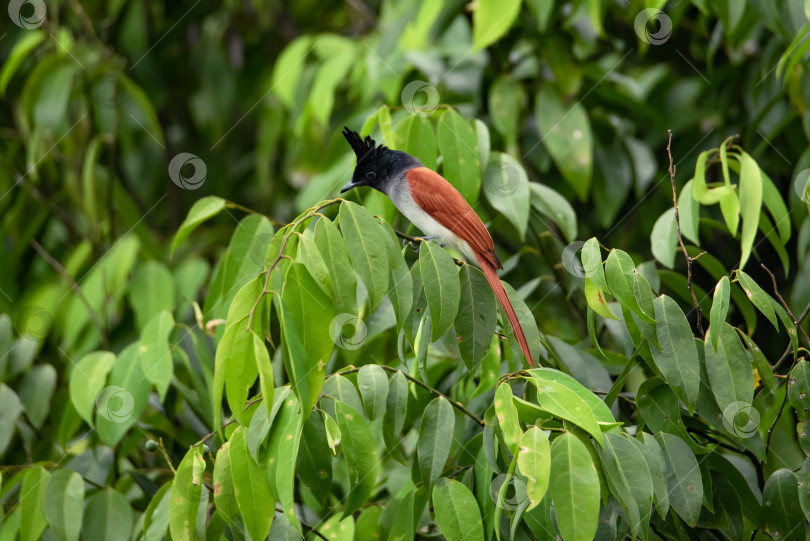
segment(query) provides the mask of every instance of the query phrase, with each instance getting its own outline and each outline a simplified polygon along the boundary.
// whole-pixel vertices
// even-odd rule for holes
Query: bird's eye
[[[367,180],[374,180],[376,177],[376,173],[372,171],[368,171],[365,176]]]

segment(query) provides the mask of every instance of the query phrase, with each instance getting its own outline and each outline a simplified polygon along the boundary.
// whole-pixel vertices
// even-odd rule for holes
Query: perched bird
[[[503,268],[494,251],[494,243],[486,227],[458,190],[439,174],[426,167],[416,158],[404,152],[392,150],[385,146],[379,145],[367,135],[364,140],[358,133],[345,128],[342,133],[356,154],[357,162],[351,181],[342,188],[341,193],[360,186],[369,186],[387,195],[401,213],[423,232],[425,240],[434,239],[440,244],[455,247],[469,260],[479,265],[505,312],[528,364],[533,367],[533,361],[529,347],[518,318],[496,271]]]

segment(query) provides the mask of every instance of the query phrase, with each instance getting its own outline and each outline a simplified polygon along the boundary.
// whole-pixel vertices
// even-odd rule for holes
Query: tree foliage
[[[810,339],[802,323],[810,309],[808,190],[808,7],[800,1],[639,2],[511,0],[319,3],[81,2],[9,2],[9,31],[1,36],[0,236],[6,249],[0,274],[0,539],[117,539],[475,539],[804,539],[810,518]],[[343,124],[416,157],[448,178],[488,225],[505,268],[501,277],[539,366],[527,368],[511,328],[480,270],[419,235],[380,192],[354,190],[346,200],[336,196],[354,166],[354,155],[338,134]]]

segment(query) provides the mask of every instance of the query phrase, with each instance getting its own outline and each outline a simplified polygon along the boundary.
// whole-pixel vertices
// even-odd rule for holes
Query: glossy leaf
[[[323,415],[311,414],[304,423],[301,437],[296,470],[303,483],[320,502],[325,502],[331,493],[332,475],[332,456],[330,451],[324,418]],[[334,423],[331,417],[327,415],[328,419]]]
[[[761,313],[766,316],[776,329],[778,326],[776,314],[771,303],[771,297],[747,274],[741,270],[737,270],[737,276],[740,285],[748,298]]]
[[[496,390],[495,396],[493,404],[500,429],[503,436],[503,441],[513,455],[518,452],[523,432],[520,426],[518,416],[518,412],[513,402],[513,395],[510,387],[508,383],[502,383]]]
[[[363,506],[373,493],[380,470],[380,459],[371,432],[367,423],[360,413],[346,404],[338,401],[334,404],[337,421],[341,434],[341,444],[344,457],[348,466],[350,489],[345,501],[344,518],[349,516]]]
[[[484,533],[480,511],[473,495],[465,485],[453,479],[442,478],[435,485],[432,492],[434,509],[436,520],[443,535],[448,541],[485,541]]]
[[[419,266],[422,283],[425,292],[432,325],[430,338],[431,342],[436,340],[451,328],[458,312],[461,293],[457,269],[450,255],[443,249],[433,242],[423,242],[420,246]]]
[[[133,525],[133,516],[130,504],[126,497],[121,493],[109,487],[99,491],[87,499],[84,514],[81,539],[102,539],[114,541],[124,541],[129,540]],[[172,529],[172,537],[177,540],[192,538],[179,532],[177,536]]]
[[[473,49],[477,51],[483,49],[496,41],[506,34],[517,19],[520,12],[521,2],[517,0],[500,1],[496,0],[485,0],[477,3],[473,15]]]
[[[361,367],[357,375],[358,386],[363,402],[365,410],[370,420],[373,420],[380,416],[384,413],[389,390],[389,384],[388,377],[383,369],[376,365],[372,364]]]
[[[655,319],[651,317],[643,312],[635,295],[635,266],[630,256],[625,252],[615,249],[610,252],[605,264],[606,277],[609,290],[620,303],[625,306],[644,321],[650,323],[655,323]]]
[[[237,504],[248,532],[253,539],[265,539],[269,532],[272,520],[272,515],[264,511],[275,505],[270,492],[265,469],[255,462],[248,451],[246,439],[246,429],[239,427],[230,436],[230,451],[229,455],[234,493]]]
[[[700,376],[699,361],[697,351],[690,326],[683,312],[675,301],[666,295],[662,295],[654,300],[655,312],[655,317],[658,322],[656,329],[660,349],[653,346],[651,348],[653,358],[665,381],[670,384],[677,395],[686,405],[693,412],[698,397]]]
[[[93,415],[96,398],[104,386],[109,372],[115,364],[115,354],[105,351],[100,351],[87,354],[78,361],[71,371],[69,381],[69,388],[71,400],[77,411],[90,426],[94,426]]]
[[[763,201],[763,183],[759,167],[754,159],[743,151],[740,160],[741,164],[740,171],[740,210],[743,222],[741,234],[741,256],[739,268],[744,268],[752,249],[759,223],[760,211]]]
[[[580,256],[583,267],[586,277],[599,287],[602,291],[610,291],[606,277],[602,259],[601,252],[598,240],[594,236],[582,245]]]
[[[633,537],[639,535],[643,538],[647,538],[654,493],[652,477],[643,453],[631,439],[620,434],[606,433],[604,449],[600,454],[606,479],[613,495],[617,498],[628,516]]]
[[[329,272],[331,284],[336,304],[336,313],[357,313],[357,305],[356,294],[357,280],[352,268],[346,244],[334,223],[326,218],[320,218],[315,226],[314,233],[314,241]]]
[[[550,448],[548,437],[544,431],[536,427],[530,427],[523,435],[520,442],[520,449],[517,459],[517,464],[521,474],[526,477],[526,487],[529,499],[529,511],[541,502],[547,491],[549,483],[551,460]]]
[[[730,294],[730,283],[727,276],[723,276],[717,284],[715,288],[710,316],[710,327],[719,329],[726,319],[729,310]],[[714,333],[711,337],[711,344],[716,351],[718,346],[718,342],[720,333]]]
[[[793,472],[788,469],[783,468],[772,473],[766,482],[762,493],[763,501],[763,512],[765,527],[774,539],[802,539],[805,534],[805,518],[799,502],[798,491],[798,482]]]
[[[479,159],[476,134],[469,121],[453,109],[449,109],[440,116],[437,128],[438,146],[443,158],[442,174],[464,197],[470,205],[477,203],[482,181],[481,165]]]
[[[172,485],[172,493],[170,507],[170,531],[173,539],[188,539],[192,540],[201,538],[197,529],[197,523],[201,497],[204,490],[203,483],[203,473],[205,469],[205,463],[201,450],[197,447],[192,447],[186,454],[177,469]],[[130,509],[125,499],[127,509]]]
[[[694,454],[686,443],[680,437],[664,432],[660,432],[654,436],[660,446],[666,467],[666,477],[671,508],[687,523],[694,526],[697,522],[703,499],[703,485],[699,466]]]
[[[419,159],[421,163],[432,170],[436,170],[438,151],[436,134],[430,120],[422,115],[430,113],[428,108],[424,113],[409,115],[399,122],[395,127],[394,132],[396,149],[401,150]]]
[[[190,234],[195,229],[203,222],[210,219],[218,214],[225,209],[226,202],[224,199],[214,196],[206,196],[196,201],[192,206],[186,218],[178,230],[172,243],[171,252],[173,253],[176,249]]]
[[[50,475],[42,466],[33,466],[26,474],[21,485],[19,503],[21,511],[20,528],[20,537],[24,540],[33,540],[38,539],[47,526],[46,517],[44,510],[44,501],[45,490],[49,481]]]
[[[566,198],[556,191],[543,184],[532,182],[530,184],[532,206],[543,215],[555,222],[560,229],[567,241],[571,242],[577,237],[577,217],[573,208]]]
[[[459,351],[470,373],[473,373],[487,352],[496,327],[497,319],[497,306],[494,294],[482,272],[470,265],[465,265],[459,270],[460,284],[460,296],[459,309],[455,319],[455,327],[458,338]]]
[[[385,238],[375,219],[363,208],[347,200],[340,205],[340,224],[353,267],[364,283],[369,293],[369,298],[372,309],[376,308],[388,291],[389,271],[388,255]]]
[[[484,192],[490,205],[507,218],[517,231],[520,238],[524,238],[527,229],[530,209],[530,194],[528,176],[522,164],[510,155],[499,152],[492,152],[484,170]]]
[[[80,475],[68,469],[61,469],[51,473],[47,481],[44,492],[44,500],[43,504],[45,516],[57,539],[61,541],[78,540],[82,525],[82,516],[84,505],[84,482]]]
[[[450,453],[453,438],[447,436],[453,433],[455,424],[455,418],[453,408],[446,399],[440,397],[431,401],[425,409],[421,422],[418,441],[416,449],[419,471],[423,484],[431,490],[436,480],[440,477]]]
[[[725,412],[727,408],[737,403],[748,406],[753,402],[754,394],[754,379],[752,368],[739,337],[734,329],[725,323],[718,327],[711,327],[706,340],[705,355],[706,368],[712,392],[721,411]],[[715,333],[719,335],[717,352],[708,342],[713,341]]]
[[[550,492],[553,500],[558,530],[565,541],[593,540],[597,530],[597,521],[599,513],[600,482],[590,454],[584,444],[574,435],[567,433],[556,438],[551,447],[551,463]]]
[[[295,466],[299,448],[304,412],[300,402],[295,393],[289,393],[286,398],[278,413],[271,430],[270,439],[267,455],[267,469],[266,473],[271,495],[281,505],[285,515],[291,523],[301,530],[294,507]]]

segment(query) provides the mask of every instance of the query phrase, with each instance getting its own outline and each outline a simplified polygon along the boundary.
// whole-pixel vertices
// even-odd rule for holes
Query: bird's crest
[[[358,162],[365,159],[376,160],[381,152],[389,148],[382,145],[377,145],[375,141],[369,136],[363,138],[356,132],[351,130],[345,126],[342,133],[349,144],[352,148],[356,155]]]

